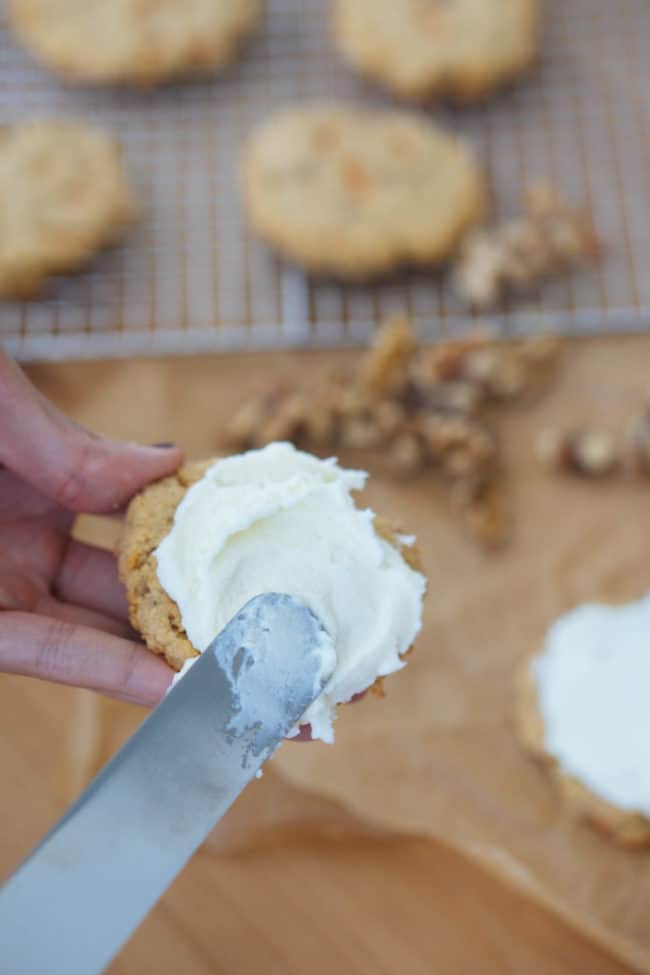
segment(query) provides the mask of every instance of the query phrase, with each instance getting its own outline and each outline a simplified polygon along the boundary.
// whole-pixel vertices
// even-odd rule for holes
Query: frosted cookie
[[[563,616],[550,628],[543,651],[524,667],[518,678],[516,719],[519,736],[527,749],[546,764],[566,803],[577,813],[593,822],[623,845],[638,846],[650,844],[650,711],[648,707],[648,688],[650,681],[650,596],[637,603],[623,606],[585,605]]]
[[[262,15],[264,0],[156,0],[10,0],[9,21],[19,38],[47,66],[63,75],[68,81],[111,84],[116,83],[152,85],[185,75],[196,75],[215,71],[233,60],[245,38],[252,32]]]
[[[312,736],[333,741],[332,723],[336,707],[403,666],[403,658],[419,631],[426,580],[419,571],[411,541],[395,534],[370,513],[356,508],[351,493],[364,487],[365,473],[340,469],[334,461],[322,461],[287,444],[274,443],[261,450],[189,466],[143,491],[130,505],[119,557],[119,572],[127,592],[131,621],[152,650],[162,655],[178,671],[198,656],[249,599],[266,591],[284,592],[302,599],[318,615],[335,643],[338,664],[329,685],[303,719],[312,726]]]
[[[137,215],[135,199],[125,175],[119,146],[106,133],[88,126],[64,121],[35,121],[0,127],[0,297],[28,297],[36,294],[49,276],[78,268],[100,249],[116,240]]]
[[[405,112],[367,112],[337,104],[317,104],[306,107],[289,108],[267,120],[250,138],[243,162],[244,195],[248,217],[254,229],[288,258],[315,272],[346,278],[361,278],[390,271],[404,264],[433,265],[448,257],[467,229],[484,215],[486,194],[483,178],[470,152],[454,138],[418,116]]]
[[[402,97],[410,99],[425,99],[434,96],[448,96],[463,100],[480,98],[517,76],[535,60],[539,42],[540,0],[334,0],[333,29],[336,44],[347,61],[365,76],[380,83]]]

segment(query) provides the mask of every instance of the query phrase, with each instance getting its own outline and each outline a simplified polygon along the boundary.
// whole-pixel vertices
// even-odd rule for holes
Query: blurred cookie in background
[[[439,96],[465,101],[480,99],[516,77],[535,61],[539,44],[540,0],[334,0],[333,31],[337,47],[346,60],[359,72],[405,99],[423,100]]]
[[[362,279],[390,272],[404,265],[434,266],[450,256],[468,228],[480,221],[486,210],[487,192],[483,176],[470,151],[454,137],[419,117],[405,111],[365,111],[339,103],[319,103],[284,109],[261,125],[251,136],[244,156],[243,171],[245,205],[252,228],[286,257],[313,272],[345,279]]]
[[[23,298],[36,296],[49,276],[79,268],[100,249],[116,241],[137,216],[138,208],[124,169],[119,145],[106,133],[93,127],[66,121],[29,121],[0,128],[0,298]]]
[[[9,22],[18,37],[40,61],[73,83],[153,85],[183,76],[200,75],[218,70],[234,59],[241,45],[258,24],[263,12],[263,0],[160,0],[154,3],[137,0],[11,0],[9,7]]]

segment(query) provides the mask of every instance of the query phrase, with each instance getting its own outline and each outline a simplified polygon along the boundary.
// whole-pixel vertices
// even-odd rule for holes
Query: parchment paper
[[[405,671],[386,681],[387,697],[382,702],[370,697],[344,709],[336,726],[336,746],[282,747],[273,763],[291,782],[345,802],[358,815],[390,829],[443,836],[528,888],[650,972],[650,854],[624,851],[569,815],[542,771],[520,752],[512,732],[512,678],[517,661],[541,645],[546,628],[558,614],[585,600],[632,600],[650,589],[650,484],[586,483],[542,471],[533,458],[533,434],[543,425],[563,427],[586,422],[619,431],[642,406],[648,374],[650,344],[620,340],[572,350],[553,393],[533,410],[515,410],[504,425],[515,512],[515,532],[511,546],[500,555],[482,556],[461,538],[422,482],[395,490],[375,482],[368,494],[372,505],[380,512],[396,515],[417,534],[430,584],[424,631]]]
[[[447,515],[442,501],[427,478],[406,486],[373,479],[367,498],[377,510],[416,531],[430,581],[425,628],[407,668],[386,682],[386,700],[369,699],[341,710],[335,746],[285,744],[278,754],[272,775],[253,785],[214,840],[221,847],[285,838],[303,827],[327,830],[360,826],[330,800],[342,803],[358,818],[379,828],[437,835],[471,853],[650,973],[650,854],[623,851],[568,815],[541,770],[519,751],[511,730],[511,681],[516,661],[540,646],[547,626],[560,613],[587,599],[628,600],[650,590],[650,484],[585,484],[540,471],[533,458],[533,437],[540,427],[590,423],[618,430],[642,407],[650,371],[650,338],[613,339],[576,344],[568,353],[556,387],[542,402],[526,410],[516,407],[501,425],[506,443],[515,516],[513,541],[502,554],[482,555]],[[308,384],[353,354],[293,354],[161,362],[154,365],[123,363],[32,369],[41,389],[86,425],[113,435],[152,441],[175,439],[195,458],[215,452],[221,419],[262,384],[301,375]],[[141,711],[104,701],[99,719],[84,703],[72,721],[74,789],[84,782],[142,717]],[[82,535],[97,539],[97,525],[82,526]],[[77,746],[84,727],[89,738],[82,754]]]

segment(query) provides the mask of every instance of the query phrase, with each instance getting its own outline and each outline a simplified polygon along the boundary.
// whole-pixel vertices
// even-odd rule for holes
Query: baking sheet
[[[396,310],[416,314],[425,338],[459,333],[469,320],[444,277],[426,273],[406,274],[374,287],[340,287],[328,282],[309,283],[299,271],[283,264],[246,233],[238,193],[237,167],[242,144],[251,126],[288,101],[337,96],[368,105],[386,105],[390,100],[343,68],[331,44],[327,28],[329,0],[268,0],[267,20],[238,63],[223,78],[144,92],[71,88],[37,66],[0,26],[0,122],[49,115],[89,119],[114,131],[124,143],[128,165],[145,206],[146,218],[119,247],[99,257],[86,272],[52,282],[43,301],[0,305],[0,338],[11,353],[24,359],[189,353],[207,350],[357,343],[367,340],[379,318]],[[485,105],[461,110],[437,107],[425,112],[464,136],[476,149],[494,181],[496,216],[516,214],[523,186],[538,179],[555,183],[568,199],[589,207],[609,252],[601,270],[545,286],[534,299],[507,310],[494,321],[504,332],[526,332],[550,321],[568,333],[637,330],[650,326],[650,69],[646,51],[650,34],[650,4],[643,0],[546,0],[544,56],[538,71]]]

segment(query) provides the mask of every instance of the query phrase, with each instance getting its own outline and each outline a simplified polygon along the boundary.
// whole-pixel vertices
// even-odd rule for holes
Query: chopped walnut
[[[391,437],[399,433],[405,424],[406,418],[406,410],[402,404],[391,400],[385,400],[378,403],[373,412],[373,416],[374,420],[382,434],[387,437]]]
[[[519,359],[514,350],[506,346],[493,345],[469,351],[465,359],[464,372],[467,379],[480,385],[489,397],[497,399],[511,399],[519,396],[525,391],[527,384],[527,371],[523,362]]]
[[[490,548],[504,540],[509,526],[503,494],[496,488],[502,473],[502,456],[498,439],[484,415],[489,405],[491,418],[497,407],[543,386],[557,363],[560,341],[548,335],[504,343],[488,332],[476,333],[464,339],[419,349],[409,320],[395,317],[379,330],[374,344],[355,374],[330,375],[322,385],[305,393],[278,388],[248,404],[235,414],[228,430],[229,445],[246,449],[280,439],[289,440],[307,449],[328,450],[337,446],[374,453],[380,466],[396,478],[410,479],[427,470],[445,486],[453,509],[477,542]],[[594,464],[594,448],[587,449],[588,463]]]
[[[228,424],[226,435],[229,445],[241,449],[249,448],[258,442],[260,432],[265,426],[269,419],[274,415],[280,400],[285,394],[278,391],[271,391],[246,403],[237,411]]]
[[[419,437],[413,433],[403,433],[392,442],[386,456],[386,464],[391,473],[397,477],[409,479],[420,473],[425,467],[427,463],[427,454]]]
[[[600,253],[600,246],[591,220],[584,214],[566,205],[551,187],[540,186],[529,188],[524,198],[525,216],[495,227],[476,230],[466,238],[455,272],[456,285],[460,294],[474,306],[483,308],[495,305],[509,293],[528,290],[535,287],[549,277],[583,263],[597,260]]]
[[[454,380],[436,384],[426,383],[412,378],[404,387],[400,394],[400,401],[409,412],[444,413],[459,413],[467,415],[476,414],[485,401],[485,397],[483,389],[475,383],[463,380]]]
[[[366,390],[355,385],[351,385],[346,388],[341,389],[335,401],[335,407],[342,418],[350,418],[368,414],[372,408],[372,400],[369,396]]]
[[[546,238],[552,254],[555,259],[568,265],[578,262],[597,259],[600,255],[601,247],[592,221],[586,214],[565,205],[553,187],[538,185],[529,188],[524,197],[525,207],[530,219],[537,222]]]
[[[316,402],[312,408],[307,410],[304,420],[304,432],[305,440],[318,448],[333,445],[337,442],[339,434],[339,414],[333,403],[327,402],[320,403]]]
[[[496,305],[503,295],[508,275],[508,259],[506,250],[496,234],[487,230],[475,230],[467,236],[454,272],[455,287],[462,297],[478,308],[487,308]]]
[[[496,440],[483,424],[466,417],[438,416],[433,415],[421,419],[419,425],[419,433],[431,461],[437,465],[445,478],[452,481],[481,478],[485,477],[496,466],[497,450]]]
[[[620,465],[620,457],[615,438],[606,431],[594,429],[587,429],[567,434],[560,434],[555,431],[547,430],[540,434],[537,444],[537,453],[540,460],[545,464],[583,476],[591,478],[605,477],[613,473]]]
[[[378,333],[375,341],[361,366],[360,386],[374,396],[388,394],[405,382],[409,364],[417,348],[417,343],[411,322],[408,318],[397,316],[382,326]]]
[[[448,408],[470,413],[477,412],[486,400],[511,400],[538,389],[548,377],[557,363],[561,341],[553,336],[539,336],[506,343],[493,337],[478,335],[469,340],[423,350],[414,359],[410,370],[411,378],[405,394],[412,399],[419,397],[421,404],[434,408]]]
[[[305,419],[308,411],[307,402],[301,394],[294,393],[286,396],[279,404],[275,411],[262,426],[254,442],[257,447],[276,441],[294,441],[298,439],[304,427]]]
[[[526,218],[521,218],[503,226],[500,232],[499,237],[504,262],[503,271],[503,285],[511,285],[519,289],[525,289],[533,287],[547,275],[554,261],[553,247],[540,225]]]
[[[493,331],[477,331],[468,337],[460,340],[454,340],[420,349],[412,364],[410,372],[416,382],[420,382],[424,385],[456,380],[462,377],[464,373],[464,364],[468,354],[474,350],[499,342],[498,338]]]
[[[359,449],[374,449],[384,445],[387,439],[372,416],[358,416],[342,419],[340,441],[343,447]]]
[[[300,394],[278,389],[248,402],[233,416],[226,430],[226,438],[229,445],[240,450],[263,446],[273,441],[282,440],[297,441],[304,429],[308,412],[306,399]]]

